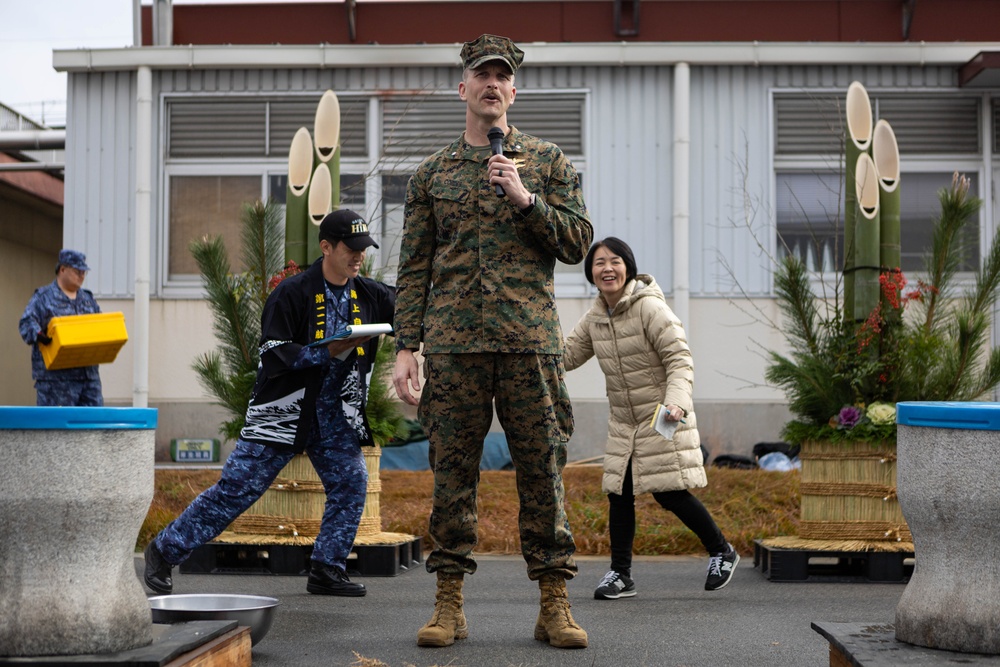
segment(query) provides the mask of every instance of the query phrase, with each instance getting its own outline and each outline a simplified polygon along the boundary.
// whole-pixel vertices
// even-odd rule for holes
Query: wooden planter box
[[[799,537],[810,539],[854,541],[871,541],[880,540],[912,542],[912,535],[903,517],[896,494],[896,442],[873,444],[863,442],[835,443],[823,441],[808,441],[803,443],[799,456],[802,463],[801,476],[801,519]]]

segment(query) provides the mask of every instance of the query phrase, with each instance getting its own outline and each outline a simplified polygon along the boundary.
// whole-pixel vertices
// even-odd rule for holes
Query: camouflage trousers
[[[103,406],[102,384],[99,378],[95,380],[61,380],[53,381],[39,380],[35,382],[37,406]]]
[[[475,353],[426,355],[424,365],[425,383],[417,413],[430,441],[429,457],[434,476],[434,498],[429,530],[436,547],[425,562],[428,572],[474,573],[477,565],[472,553],[478,538],[477,494],[480,463],[495,404],[499,421],[505,432],[516,474],[520,510],[519,523],[521,548],[530,580],[536,580],[547,572],[571,578],[578,572],[573,556],[575,545],[565,511],[562,472],[567,456],[567,442],[573,430],[572,410],[565,384],[561,355]]]
[[[156,537],[156,545],[170,564],[179,564],[188,558],[194,549],[213,539],[262,495],[296,452],[278,449],[240,439],[224,466],[219,482],[199,495],[183,513]],[[323,483],[326,499],[320,530],[313,547],[312,560],[346,569],[346,561],[351,551],[363,510],[367,488],[367,469],[356,437],[341,429],[351,429],[342,415],[330,429],[325,429],[321,437],[316,437],[316,430],[306,452]]]

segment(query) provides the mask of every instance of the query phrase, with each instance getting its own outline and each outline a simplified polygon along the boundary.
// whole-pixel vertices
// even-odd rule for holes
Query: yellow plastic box
[[[50,320],[48,327],[47,334],[52,340],[51,344],[39,346],[47,369],[52,370],[87,366],[112,362],[128,339],[123,312],[114,312],[55,317]]]

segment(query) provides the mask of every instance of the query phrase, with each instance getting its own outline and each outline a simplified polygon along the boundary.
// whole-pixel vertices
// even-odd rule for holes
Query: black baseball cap
[[[319,232],[319,239],[334,242],[340,240],[353,250],[358,251],[371,247],[380,248],[369,232],[368,223],[357,213],[348,209],[341,209],[329,213],[321,222]]]

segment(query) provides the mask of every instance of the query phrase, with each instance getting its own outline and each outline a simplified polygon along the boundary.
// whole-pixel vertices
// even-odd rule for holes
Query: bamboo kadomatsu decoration
[[[863,86],[854,81],[848,89],[846,103],[844,268],[843,273],[843,320],[846,330],[862,332],[890,314],[887,307],[901,313],[901,306],[888,303],[880,278],[887,273],[900,271],[900,159],[894,134],[888,122],[880,119],[873,128],[871,103]],[[801,443],[801,519],[798,535],[767,539],[765,543],[771,547],[820,551],[913,551],[912,538],[896,499],[895,442],[806,440]],[[872,362],[877,360],[881,352],[878,345],[859,346]]]

